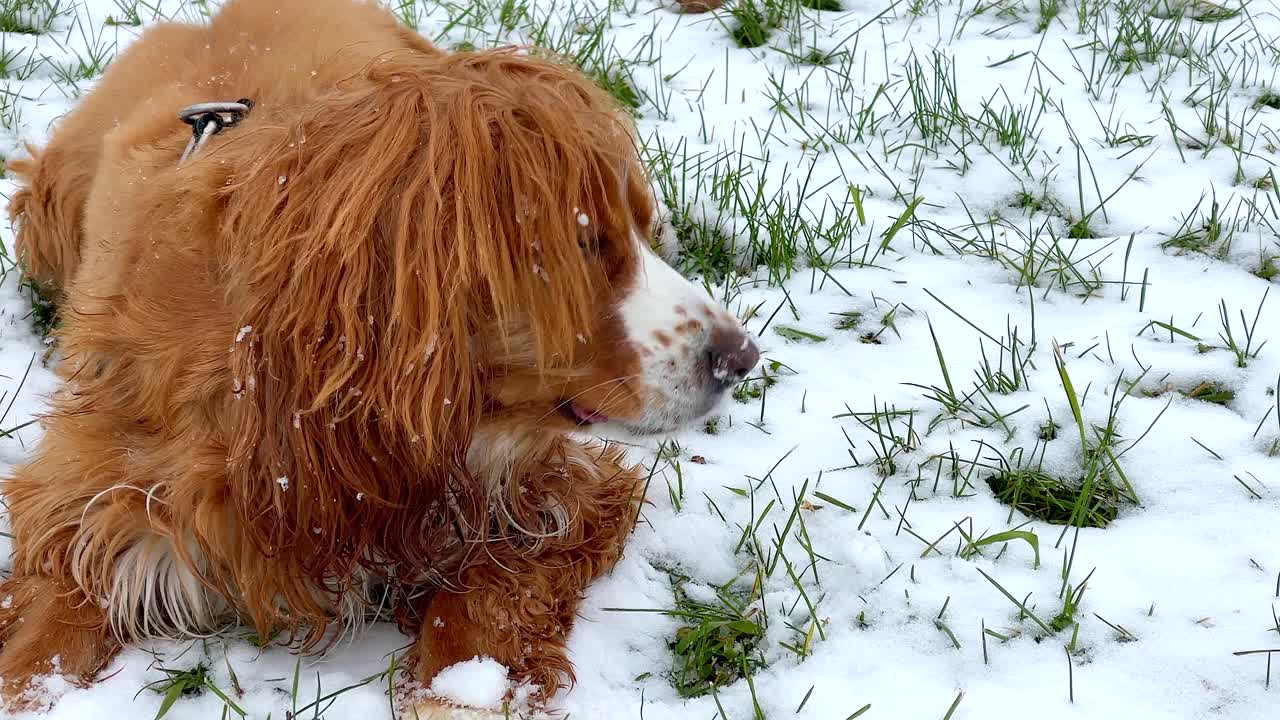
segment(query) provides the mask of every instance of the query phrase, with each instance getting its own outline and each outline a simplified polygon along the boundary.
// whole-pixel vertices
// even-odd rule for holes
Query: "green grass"
[[[1072,223],[1068,228],[1067,237],[1074,240],[1083,239],[1088,239],[1100,237],[1099,233],[1090,225],[1088,218],[1083,218]]]
[[[1258,97],[1255,102],[1255,107],[1265,107],[1280,110],[1280,94],[1270,90],[1264,90]]]
[[[787,340],[793,342],[802,343],[800,342],[817,343],[825,342],[828,338],[826,336],[810,331],[788,326],[775,324],[773,327],[775,333]]]
[[[7,39],[0,38],[0,78],[14,78],[18,80],[29,80],[34,73],[45,61],[43,57],[39,57],[31,50],[24,48],[9,49]]]
[[[1189,16],[1193,20],[1198,22],[1209,23],[1223,22],[1238,17],[1242,11],[1236,8],[1231,8],[1205,0],[1194,0],[1190,3],[1192,11]]]
[[[769,373],[766,365],[761,368],[761,375],[756,378],[750,378],[741,382],[735,386],[731,394],[732,398],[739,403],[749,403],[763,398],[769,388],[773,387],[778,381],[776,376]]]
[[[1125,395],[1122,391],[1123,378],[1117,380],[1110,393],[1111,398],[1106,423],[1100,426],[1086,422],[1081,399],[1072,383],[1062,348],[1055,346],[1055,364],[1079,440],[1078,473],[1064,475],[1047,471],[1042,466],[1043,453],[1034,448],[1029,453],[1019,447],[1007,455],[993,451],[995,463],[981,466],[989,471],[984,478],[996,499],[1017,511],[1052,524],[1076,527],[1105,528],[1117,518],[1122,507],[1138,503],[1138,496],[1117,458],[1137,442],[1130,443],[1122,449],[1118,418]],[[1039,427],[1038,443],[1057,442],[1061,428],[1050,420]],[[1222,397],[1214,387],[1198,391],[1206,401],[1217,401]]]
[[[1235,357],[1236,367],[1245,368],[1259,356],[1268,343],[1267,338],[1262,337],[1258,331],[1258,323],[1261,317],[1263,308],[1269,296],[1270,286],[1264,292],[1255,310],[1253,320],[1249,320],[1243,308],[1238,310],[1240,323],[1238,329],[1235,324],[1235,318],[1229,309],[1225,300],[1221,301],[1218,308],[1218,315],[1221,329],[1218,335],[1223,347]]]
[[[693,601],[678,588],[676,607],[669,614],[687,623],[678,629],[669,645],[673,655],[672,684],[680,696],[686,698],[701,697],[757,671],[765,665],[761,651],[764,629],[746,599],[735,597],[721,589],[717,589],[717,601],[708,603]]]
[[[79,15],[73,20],[73,27],[77,29],[83,51],[74,48],[70,53],[72,57],[66,60],[45,60],[52,72],[54,82],[64,94],[74,98],[80,95],[82,82],[99,77],[107,68],[115,57],[117,47],[116,40],[107,38],[107,28],[90,26]]]
[[[863,318],[863,313],[858,311],[849,311],[847,312],[831,313],[839,318],[834,325],[836,330],[850,331],[858,329],[862,322]]]
[[[1218,405],[1227,406],[1235,399],[1235,392],[1229,388],[1225,388],[1213,381],[1205,381],[1186,388],[1164,388],[1146,393],[1151,397],[1163,396],[1168,389],[1173,389],[1180,395],[1189,399]]]
[[[1061,5],[1060,0],[1038,0],[1038,12],[1036,22],[1036,33],[1042,33],[1048,30],[1053,21],[1057,19],[1061,11]]]
[[[1049,197],[1042,195],[1038,195],[1026,190],[1023,190],[1018,192],[1013,201],[1013,206],[1029,212],[1044,212],[1056,210],[1056,205]]]
[[[683,214],[675,218],[674,227],[680,250],[678,263],[685,274],[704,276],[716,284],[736,273],[738,262],[735,251],[736,241],[723,227],[704,221],[697,221]]]
[[[154,720],[162,720],[180,699],[201,695],[207,691],[217,695],[224,703],[223,717],[229,711],[241,718],[248,718],[246,712],[215,684],[206,665],[202,663],[188,669],[171,669],[162,667],[156,668],[166,676],[147,685],[143,688],[164,696]],[[234,681],[234,671],[230,674]]]
[[[1065,480],[1034,468],[1010,468],[985,479],[997,500],[1027,515],[1053,524],[1098,528],[1107,527],[1119,515],[1119,500],[1091,490],[1083,476]]]
[[[140,27],[143,21],[139,8],[143,0],[112,0],[119,11],[107,16],[106,25],[113,26]]]
[[[737,45],[742,48],[757,48],[766,44],[776,24],[770,16],[764,0],[735,0],[729,8],[729,14],[732,19],[730,34]]]
[[[425,9],[420,5],[419,0],[392,0],[390,6],[392,10],[397,17],[405,26],[416,30],[419,26],[425,17]]]
[[[1271,281],[1280,275],[1280,266],[1278,266],[1278,260],[1276,256],[1264,256],[1259,265],[1253,272],[1254,275],[1264,280]]]
[[[815,48],[809,50],[800,58],[800,62],[810,65],[824,67],[831,65],[835,61],[832,53]]]
[[[1198,253],[1224,257],[1230,249],[1238,223],[1227,215],[1224,207],[1216,197],[1212,198],[1207,213],[1200,209],[1205,199],[1203,196],[1184,218],[1178,229],[1167,239],[1161,242],[1161,247],[1167,250],[1172,250],[1179,254],[1190,253]]]
[[[246,720],[252,716],[239,705],[247,691],[228,659],[225,655],[226,683],[220,685],[213,667],[203,661],[186,668],[171,668],[156,664],[150,669],[160,673],[163,677],[143,685],[138,694],[149,691],[161,695],[162,700],[154,720],[163,720],[183,700],[211,693],[222,703],[219,718],[226,720],[237,718]],[[324,690],[319,673],[315,674],[314,696],[308,700],[305,694],[309,682],[304,683],[301,654],[297,657],[291,676],[266,680],[268,686],[289,703],[289,708],[281,716],[288,718],[324,718],[336,700],[347,693],[371,686],[381,686],[383,693],[394,693],[395,685],[402,671],[398,653],[390,653],[384,670],[351,682],[336,690]]]
[[[50,32],[59,18],[71,13],[75,10],[68,0],[0,0],[0,32],[38,35]]]
[[[29,318],[35,332],[42,338],[48,338],[55,332],[59,324],[59,318],[53,290],[40,282],[25,276],[21,281],[20,288],[26,295],[31,307]]]
[[[620,60],[595,69],[591,76],[598,86],[605,90],[625,109],[634,113],[640,109],[643,103],[643,98],[636,89],[634,81],[626,64]]]

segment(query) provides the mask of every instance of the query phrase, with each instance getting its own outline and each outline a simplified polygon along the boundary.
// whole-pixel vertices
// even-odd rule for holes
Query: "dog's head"
[[[527,183],[499,202],[499,213],[514,214],[513,224],[501,239],[535,248],[530,273],[541,281],[532,300],[500,322],[486,322],[476,337],[478,354],[487,371],[486,388],[492,407],[544,424],[572,427],[611,424],[641,435],[675,430],[707,414],[729,389],[755,367],[760,354],[739,321],[671,267],[654,250],[664,242],[647,177],[636,156],[631,136],[607,97],[574,72],[555,68],[555,80],[572,92],[543,94],[534,83],[530,95],[512,98],[512,104],[527,112],[531,105],[542,105],[539,126],[513,128],[517,144],[527,137],[553,151],[500,158],[504,172]],[[512,277],[503,268],[489,278],[490,283],[509,283]],[[534,202],[548,212],[529,211]],[[540,355],[539,348],[552,349],[550,355]]]
[[[757,364],[758,351],[737,320],[662,261],[653,250],[654,202],[628,125],[609,97],[574,69],[512,51],[435,56],[388,56],[299,111],[260,104],[244,131],[199,159],[199,164],[225,174],[219,216],[234,270],[232,302],[242,309],[237,334],[230,342],[243,431],[254,439],[232,453],[253,453],[260,465],[312,464],[314,472],[337,456],[347,463],[415,456],[422,461],[465,448],[481,416],[500,413],[559,428],[610,422],[640,433],[663,432],[697,420]]]

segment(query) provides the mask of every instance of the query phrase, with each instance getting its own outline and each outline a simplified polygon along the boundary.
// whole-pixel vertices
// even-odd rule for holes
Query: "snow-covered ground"
[[[1031,718],[1256,719],[1280,717],[1280,656],[1239,653],[1280,647],[1280,292],[1273,292],[1280,269],[1280,134],[1280,8],[1268,0],[1221,5],[1179,0],[838,0],[737,2],[711,14],[679,15],[670,2],[582,0],[389,1],[404,18],[446,48],[530,40],[569,54],[636,108],[646,155],[685,244],[681,261],[744,318],[764,349],[766,376],[742,387],[711,427],[635,445],[634,460],[655,467],[647,511],[622,564],[590,590],[570,643],[579,681],[557,704],[579,719],[700,718]],[[50,681],[51,718],[154,718],[179,673],[204,665],[211,690],[180,695],[167,718],[390,717],[385,671],[407,638],[381,625],[324,657],[298,660],[284,649],[260,650],[239,633],[201,643],[129,649],[87,690]],[[41,33],[4,32],[0,52],[0,151],[8,158],[44,136],[120,46],[158,14],[137,0],[3,0],[0,25],[11,12]],[[0,285],[1,427],[23,427],[55,384],[30,321],[31,304],[11,268]],[[1107,528],[1056,525],[1001,503],[989,481],[1022,480],[1025,509],[1033,486],[1089,476],[1106,503],[1090,517],[1117,515]],[[680,629],[726,617],[728,670],[716,692],[682,699]],[[494,669],[481,662],[446,679],[446,695],[483,698]],[[29,425],[0,440],[0,461],[15,463],[39,436]],[[206,4],[166,0],[159,14],[198,19]],[[740,48],[761,17],[763,45]]]

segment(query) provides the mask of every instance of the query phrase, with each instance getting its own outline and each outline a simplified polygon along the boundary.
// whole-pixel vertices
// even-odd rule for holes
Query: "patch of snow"
[[[453,665],[441,671],[431,683],[431,692],[440,698],[465,707],[496,709],[500,707],[510,688],[507,668],[493,659],[485,657],[478,657]]]

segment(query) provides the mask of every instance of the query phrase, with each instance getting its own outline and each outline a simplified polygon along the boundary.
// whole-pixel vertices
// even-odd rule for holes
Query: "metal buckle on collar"
[[[206,141],[226,127],[230,127],[240,124],[253,106],[252,100],[244,98],[234,102],[220,102],[200,103],[185,108],[178,113],[178,118],[192,127],[193,134],[178,164],[183,164],[204,146]]]

